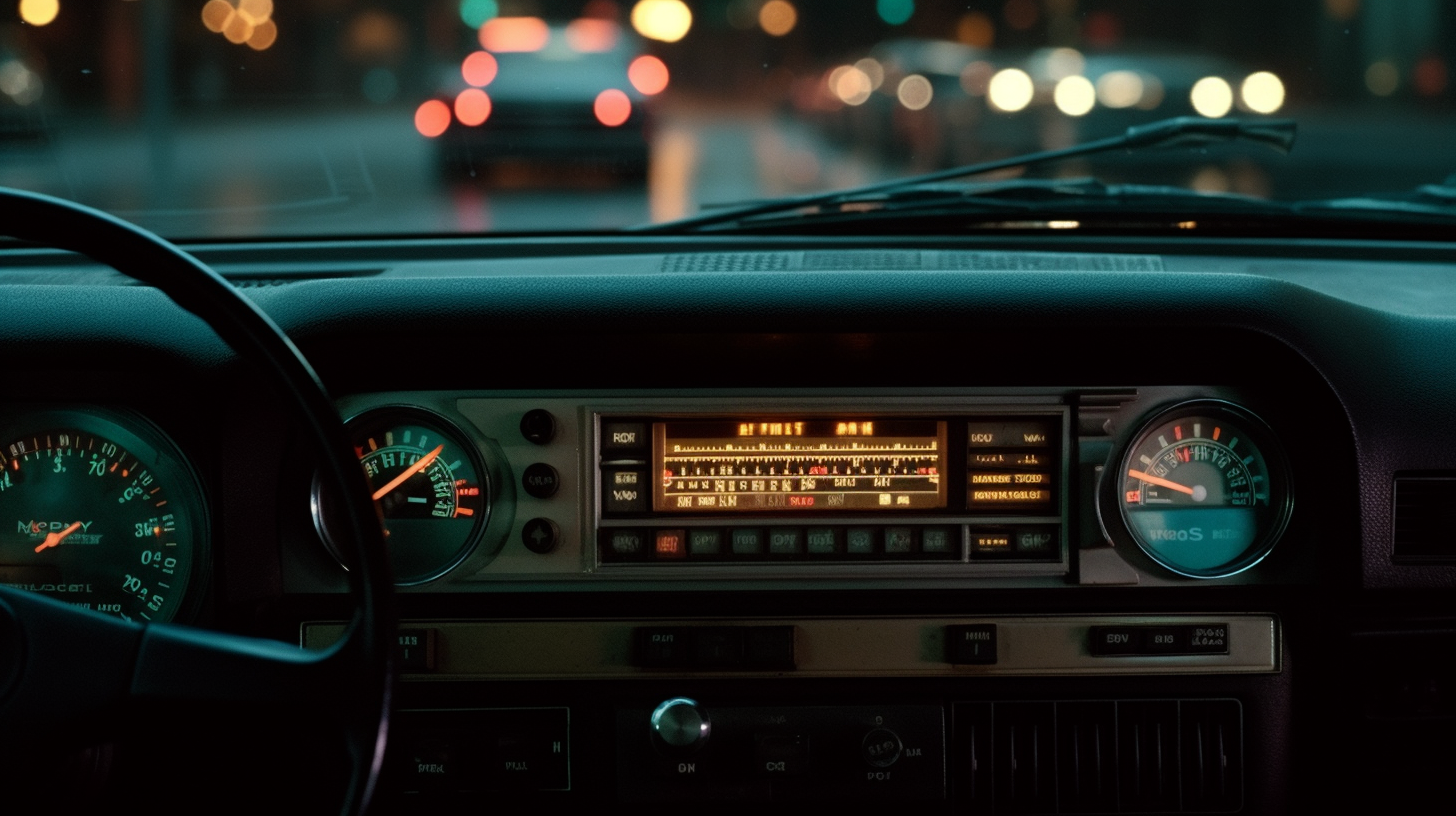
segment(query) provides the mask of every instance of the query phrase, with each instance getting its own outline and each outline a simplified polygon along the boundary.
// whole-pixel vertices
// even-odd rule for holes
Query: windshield
[[[1456,4],[1440,0],[1213,0],[1175,3],[1164,0],[575,0],[0,0],[0,184],[66,197],[107,210],[173,238],[204,238],[600,231],[694,215],[709,206],[834,189],[1083,142],[1174,116],[1293,118],[1300,140],[1288,157],[1245,144],[1100,155],[1000,172],[999,178],[1095,177],[1105,182],[1166,185],[1290,201],[1413,191],[1454,174],[1452,58],[1456,58]]]

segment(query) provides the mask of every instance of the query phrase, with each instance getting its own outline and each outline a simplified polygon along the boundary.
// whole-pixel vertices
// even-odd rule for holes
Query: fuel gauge
[[[411,407],[388,407],[367,412],[349,420],[346,424],[384,526],[395,583],[402,585],[419,584],[441,576],[464,560],[478,544],[489,513],[488,475],[474,446],[454,424],[434,413]],[[329,517],[331,504],[315,479],[312,507],[316,527],[335,558],[345,563],[331,531],[339,527]]]

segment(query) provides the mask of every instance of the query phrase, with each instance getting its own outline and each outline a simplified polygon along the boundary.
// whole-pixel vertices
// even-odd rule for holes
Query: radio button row
[[[861,526],[845,527],[824,525],[809,527],[701,527],[652,529],[614,528],[601,530],[600,538],[603,560],[614,562],[637,561],[684,561],[704,563],[729,563],[745,561],[810,561],[827,562],[959,560],[961,553],[961,528],[946,525],[926,526],[899,525],[880,527]],[[1027,528],[1036,532],[1038,545],[1050,557],[1057,556],[1055,527]],[[973,543],[999,539],[1010,552],[1020,531],[998,531],[973,535]],[[1024,547],[1024,551],[1011,553],[1024,559],[1043,557],[1042,552]]]
[[[1153,625],[1103,626],[1090,627],[1088,644],[1090,655],[1105,657],[1173,655],[1229,654],[1228,624],[1223,623],[1173,626]]]

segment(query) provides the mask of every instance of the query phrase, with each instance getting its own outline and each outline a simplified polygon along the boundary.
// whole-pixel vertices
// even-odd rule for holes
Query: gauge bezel
[[[155,623],[193,623],[200,612],[213,567],[213,522],[204,486],[192,461],[158,424],[135,410],[84,404],[9,405],[0,415],[0,445],[36,433],[39,428],[73,429],[107,439],[140,459],[139,451],[154,454],[157,459],[145,463],[167,487],[170,503],[182,507],[192,518],[193,535],[191,561],[182,595],[168,616],[148,619]]]
[[[1229,578],[1255,567],[1271,554],[1288,528],[1293,509],[1293,479],[1288,459],[1276,433],[1266,421],[1248,409],[1226,400],[1202,398],[1162,406],[1149,412],[1114,450],[1108,462],[1117,462],[1117,469],[1101,478],[1097,510],[1104,532],[1113,542],[1134,544],[1137,551],[1158,566],[1178,576],[1201,580]],[[1170,562],[1155,551],[1134,529],[1119,498],[1124,473],[1129,469],[1131,458],[1156,428],[1178,419],[1196,415],[1225,417],[1238,427],[1245,438],[1251,438],[1264,460],[1269,481],[1271,521],[1239,557],[1215,569],[1193,570]]]
[[[437,411],[417,405],[407,404],[388,404],[364,409],[349,416],[343,422],[352,443],[357,427],[367,422],[393,425],[415,423],[434,426],[465,452],[480,479],[482,510],[475,518],[465,543],[445,565],[422,576],[402,580],[392,576],[394,585],[400,587],[420,586],[439,580],[467,561],[479,548],[494,508],[492,501],[492,479],[475,436],[465,431],[462,425]],[[332,501],[322,497],[322,484],[316,472],[311,484],[309,506],[314,528],[327,551],[346,572],[350,568],[335,543],[330,530],[327,507]]]

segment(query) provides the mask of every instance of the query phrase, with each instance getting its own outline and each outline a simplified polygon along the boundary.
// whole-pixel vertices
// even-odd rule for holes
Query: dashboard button
[[[648,441],[646,423],[640,422],[626,422],[608,421],[602,423],[601,450],[604,454],[621,454],[636,453],[645,454]]]
[[[645,668],[662,668],[683,667],[689,664],[692,657],[692,638],[690,629],[677,627],[640,627],[635,630],[637,666]]]
[[[647,469],[638,468],[603,468],[602,473],[602,501],[603,511],[607,513],[624,514],[646,513],[648,509]]]
[[[654,535],[654,554],[659,559],[681,559],[687,556],[686,532],[681,529],[672,529],[670,530],[657,530]]]
[[[642,531],[634,529],[614,529],[608,534],[607,547],[609,554],[617,559],[629,559],[641,557],[645,554],[645,538]]]
[[[899,736],[893,731],[883,728],[875,728],[866,734],[862,742],[862,756],[867,763],[876,768],[886,768],[891,766],[899,760],[903,751],[903,744]]]
[[[1143,628],[1135,626],[1094,626],[1089,628],[1089,651],[1094,656],[1122,656],[1143,654]]]
[[[523,416],[519,426],[523,437],[534,444],[541,445],[546,445],[554,439],[556,430],[555,418],[550,412],[543,409],[533,409],[526,412]]]
[[[913,553],[914,531],[909,527],[887,527],[885,531],[885,555],[907,555]]]
[[[837,552],[836,537],[836,529],[827,527],[816,527],[807,529],[806,536],[807,552],[812,555],[833,555]]]
[[[995,624],[973,624],[946,626],[946,662],[957,665],[994,665],[997,661],[997,628]]]
[[[560,483],[559,475],[555,468],[548,464],[539,462],[527,466],[522,476],[523,487],[530,496],[543,499],[552,497],[558,491]]]
[[[1189,632],[1188,647],[1188,654],[1229,654],[1229,629],[1227,623],[1214,623],[1212,624],[1198,624],[1187,627]]]
[[[397,655],[399,670],[413,672],[426,672],[434,669],[437,636],[438,630],[431,628],[402,628],[397,630]]]
[[[734,528],[731,534],[731,548],[734,555],[758,555],[764,552],[764,538],[762,530],[755,528]]]
[[[708,528],[696,528],[688,530],[688,552],[690,556],[715,556],[721,554],[723,536],[721,530]]]
[[[553,521],[543,518],[533,518],[524,524],[522,530],[522,540],[526,547],[533,552],[540,554],[550,553],[556,547],[559,537],[559,529]]]
[[[1187,627],[1145,627],[1142,631],[1142,654],[1151,655],[1169,655],[1184,654],[1188,653],[1189,631]]]
[[[1017,530],[1014,537],[1014,545],[1017,555],[1035,557],[1049,557],[1054,555],[1057,544],[1057,534],[1055,528],[1041,527],[1025,528]]]
[[[932,527],[922,530],[922,552],[929,554],[953,554],[956,549],[953,537],[949,528],[939,527]]]
[[[744,642],[744,667],[748,669],[771,670],[792,670],[796,667],[795,654],[795,626],[754,626],[745,629]]]
[[[804,531],[800,528],[772,528],[769,533],[769,552],[773,555],[798,555],[804,553]]]
[[[742,668],[744,661],[744,629],[739,627],[700,627],[695,630],[696,644],[693,663],[696,668],[709,669],[735,669]]]
[[[856,527],[846,530],[846,553],[853,555],[872,555],[875,551],[875,533],[872,528]]]

